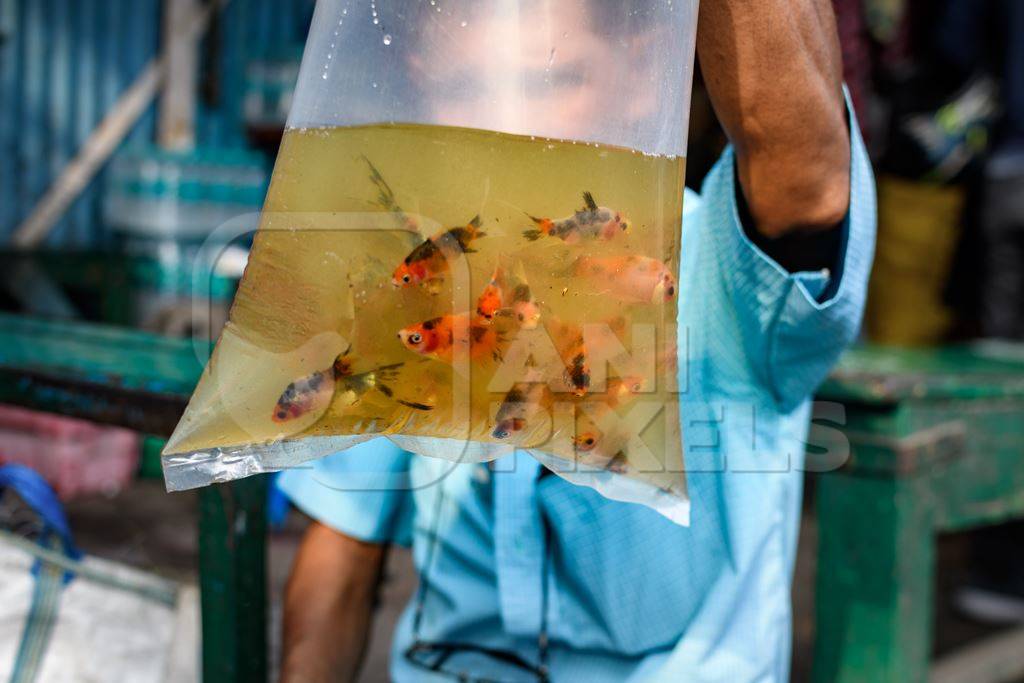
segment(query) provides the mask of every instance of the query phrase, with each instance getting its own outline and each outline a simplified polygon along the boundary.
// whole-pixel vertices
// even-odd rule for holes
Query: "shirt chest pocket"
[[[609,501],[590,489],[573,486],[554,477],[546,477],[539,487],[540,508],[551,529],[550,618],[551,636],[579,649],[597,649],[635,656],[673,647],[683,635],[718,575],[729,568],[724,541],[713,531],[705,535],[700,529],[680,527],[642,506]]]

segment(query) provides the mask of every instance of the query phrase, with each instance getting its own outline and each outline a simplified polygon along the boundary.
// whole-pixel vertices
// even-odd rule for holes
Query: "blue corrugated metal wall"
[[[125,87],[130,84],[159,48],[161,0],[0,0],[0,241],[6,241],[63,166],[71,158]],[[215,95],[211,101],[201,103],[197,119],[199,144],[232,146],[244,144],[241,116],[246,61],[305,38],[313,0],[232,0],[215,26],[215,36],[204,47],[205,64],[214,70],[219,87],[205,90]],[[94,246],[104,238],[99,216],[102,178],[97,178],[76,202],[51,235],[46,246],[68,248]],[[134,128],[126,144],[151,142],[156,122],[152,107]]]

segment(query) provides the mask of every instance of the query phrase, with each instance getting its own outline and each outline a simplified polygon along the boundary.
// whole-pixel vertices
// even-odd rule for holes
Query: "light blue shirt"
[[[733,152],[727,149],[697,195],[688,192],[682,237],[679,323],[681,415],[691,507],[691,527],[680,527],[644,506],[611,501],[553,475],[538,479],[539,463],[521,453],[489,464],[458,464],[408,454],[381,438],[281,475],[279,486],[300,509],[337,530],[364,540],[411,544],[417,570],[428,577],[418,635],[422,640],[465,643],[514,651],[529,663],[538,660],[538,634],[546,622],[550,676],[552,681],[676,681],[703,682],[788,681],[792,623],[790,589],[796,547],[811,394],[858,331],[874,245],[875,201],[871,169],[854,120],[852,139],[851,206],[843,228],[843,251],[838,269],[830,273],[787,273],[748,240],[738,218]],[[412,640],[415,599],[402,617],[394,641],[391,675],[397,681],[451,681],[416,668],[402,657]],[[506,681],[530,678],[484,657],[464,654],[453,657],[447,667]]]

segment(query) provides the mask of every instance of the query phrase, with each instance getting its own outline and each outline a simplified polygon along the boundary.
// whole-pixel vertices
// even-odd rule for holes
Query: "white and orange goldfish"
[[[657,259],[638,255],[603,257],[585,255],[579,257],[572,266],[573,275],[599,281],[610,293],[621,301],[633,303],[654,303],[671,300],[676,296],[677,288],[675,280],[667,265]]]
[[[586,239],[595,239],[610,240],[620,233],[629,229],[629,222],[620,212],[597,204],[591,193],[588,191],[583,193],[584,207],[578,210],[572,215],[563,219],[540,218],[527,215],[538,227],[523,232],[524,237],[533,242],[543,236],[559,238],[569,244],[574,244]]]
[[[500,440],[504,440],[517,435],[532,425],[535,419],[539,418],[545,410],[551,399],[550,391],[545,383],[517,383],[508,391],[497,411],[492,437]]]
[[[352,372],[352,359],[347,352],[338,356],[329,368],[315,372],[289,383],[275,404],[271,419],[277,423],[285,423],[311,413],[324,413],[336,395],[346,406],[358,402],[369,390],[375,390],[402,405],[418,410],[431,410],[432,406],[395,397],[388,383],[394,380],[403,362],[381,366],[369,371],[356,374]]]

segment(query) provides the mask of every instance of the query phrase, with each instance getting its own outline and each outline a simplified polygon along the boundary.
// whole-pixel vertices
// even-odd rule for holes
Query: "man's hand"
[[[738,174],[755,229],[765,237],[775,238],[798,231],[826,230],[837,225],[846,214],[849,203],[850,144],[842,87],[842,68],[835,20],[830,0],[709,0],[701,3],[697,37],[700,62],[707,88],[717,115],[736,150]]]
[[[323,683],[353,680],[360,668],[367,640],[376,592],[386,553],[386,546],[367,543],[352,538],[314,521],[304,535],[287,584],[284,603],[284,626],[281,683]]]

